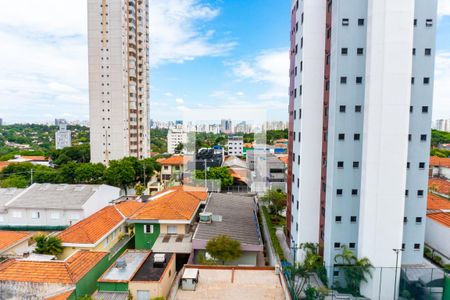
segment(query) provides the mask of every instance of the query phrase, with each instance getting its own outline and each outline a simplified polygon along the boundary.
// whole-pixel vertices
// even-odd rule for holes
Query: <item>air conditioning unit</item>
[[[199,214],[200,219],[200,223],[210,223],[212,222],[212,218],[213,214],[209,212],[203,212]]]
[[[126,268],[127,264],[125,260],[126,259],[120,258],[122,259],[118,259],[116,263],[116,268],[121,269],[122,269],[122,270]]]
[[[165,254],[154,254],[154,262],[157,263],[164,263],[165,261]]]

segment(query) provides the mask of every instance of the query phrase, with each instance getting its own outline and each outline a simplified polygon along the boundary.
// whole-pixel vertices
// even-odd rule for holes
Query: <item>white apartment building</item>
[[[148,0],[88,0],[88,40],[89,74],[90,120],[91,162],[108,164],[110,160],[131,156],[141,159],[149,156],[149,63]]]
[[[345,244],[359,257],[368,257],[375,268],[371,278],[361,286],[361,293],[371,299],[393,299],[395,281],[396,254],[392,249],[401,249],[398,266],[423,263],[427,185],[434,70],[435,42],[437,22],[437,0],[398,0],[392,1],[370,0],[292,0],[291,27],[289,130],[288,213],[288,234],[291,245],[309,242],[320,244],[326,266],[334,267],[334,259]],[[334,282],[339,274],[328,273],[330,281]],[[302,259],[303,253],[299,250],[296,257]],[[380,269],[384,267],[381,281]],[[422,220],[417,222],[407,220]]]
[[[71,131],[67,129],[67,124],[65,123],[60,123],[59,126],[59,130],[55,133],[55,137],[56,149],[62,149],[66,147],[70,147],[71,145]]]
[[[241,156],[243,155],[243,137],[241,136],[232,136],[228,138],[227,148],[228,150],[228,155]]]
[[[187,133],[180,125],[179,127],[170,129],[168,130],[167,139],[167,144],[168,150],[167,148],[168,153],[173,154],[174,154],[176,148],[180,143],[185,145],[186,144],[188,139],[187,137]]]
[[[444,131],[449,132],[450,132],[450,119],[439,119],[435,121],[435,126],[434,126],[436,130]]]

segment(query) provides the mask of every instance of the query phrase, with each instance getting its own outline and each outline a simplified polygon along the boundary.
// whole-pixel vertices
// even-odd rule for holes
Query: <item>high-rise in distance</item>
[[[394,291],[396,254],[392,249],[402,249],[398,266],[420,264],[423,260],[429,152],[433,88],[437,15],[437,0],[293,0],[291,8],[291,29],[289,126],[288,221],[287,235],[292,246],[307,242],[318,243],[326,266],[334,266],[335,256],[342,251],[341,246],[346,245],[359,257],[368,257],[375,268],[386,268],[382,281],[376,269],[368,283],[362,283],[361,292],[370,299],[391,299]],[[339,273],[330,273],[330,280]],[[300,249],[297,258],[303,258]]]
[[[141,159],[147,157],[149,153],[149,99],[149,40],[148,17],[148,0],[88,0],[88,40],[90,120],[91,162],[108,164],[112,160],[130,156]]]

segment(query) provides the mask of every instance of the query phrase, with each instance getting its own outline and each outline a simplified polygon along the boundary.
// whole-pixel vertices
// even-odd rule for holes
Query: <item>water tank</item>
[[[200,219],[200,223],[211,223],[212,221],[212,213],[208,212],[203,212],[199,214]]]

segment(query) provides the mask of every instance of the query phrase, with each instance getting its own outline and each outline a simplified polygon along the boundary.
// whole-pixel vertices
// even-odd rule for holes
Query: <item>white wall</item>
[[[115,187],[107,185],[100,185],[95,193],[87,200],[83,206],[84,215],[87,217],[94,213],[98,211],[109,204],[113,200],[119,198],[120,194],[120,188]]]
[[[444,255],[450,258],[450,228],[428,217],[427,216],[426,225],[426,230],[425,241],[427,245],[436,250],[440,252]]]

